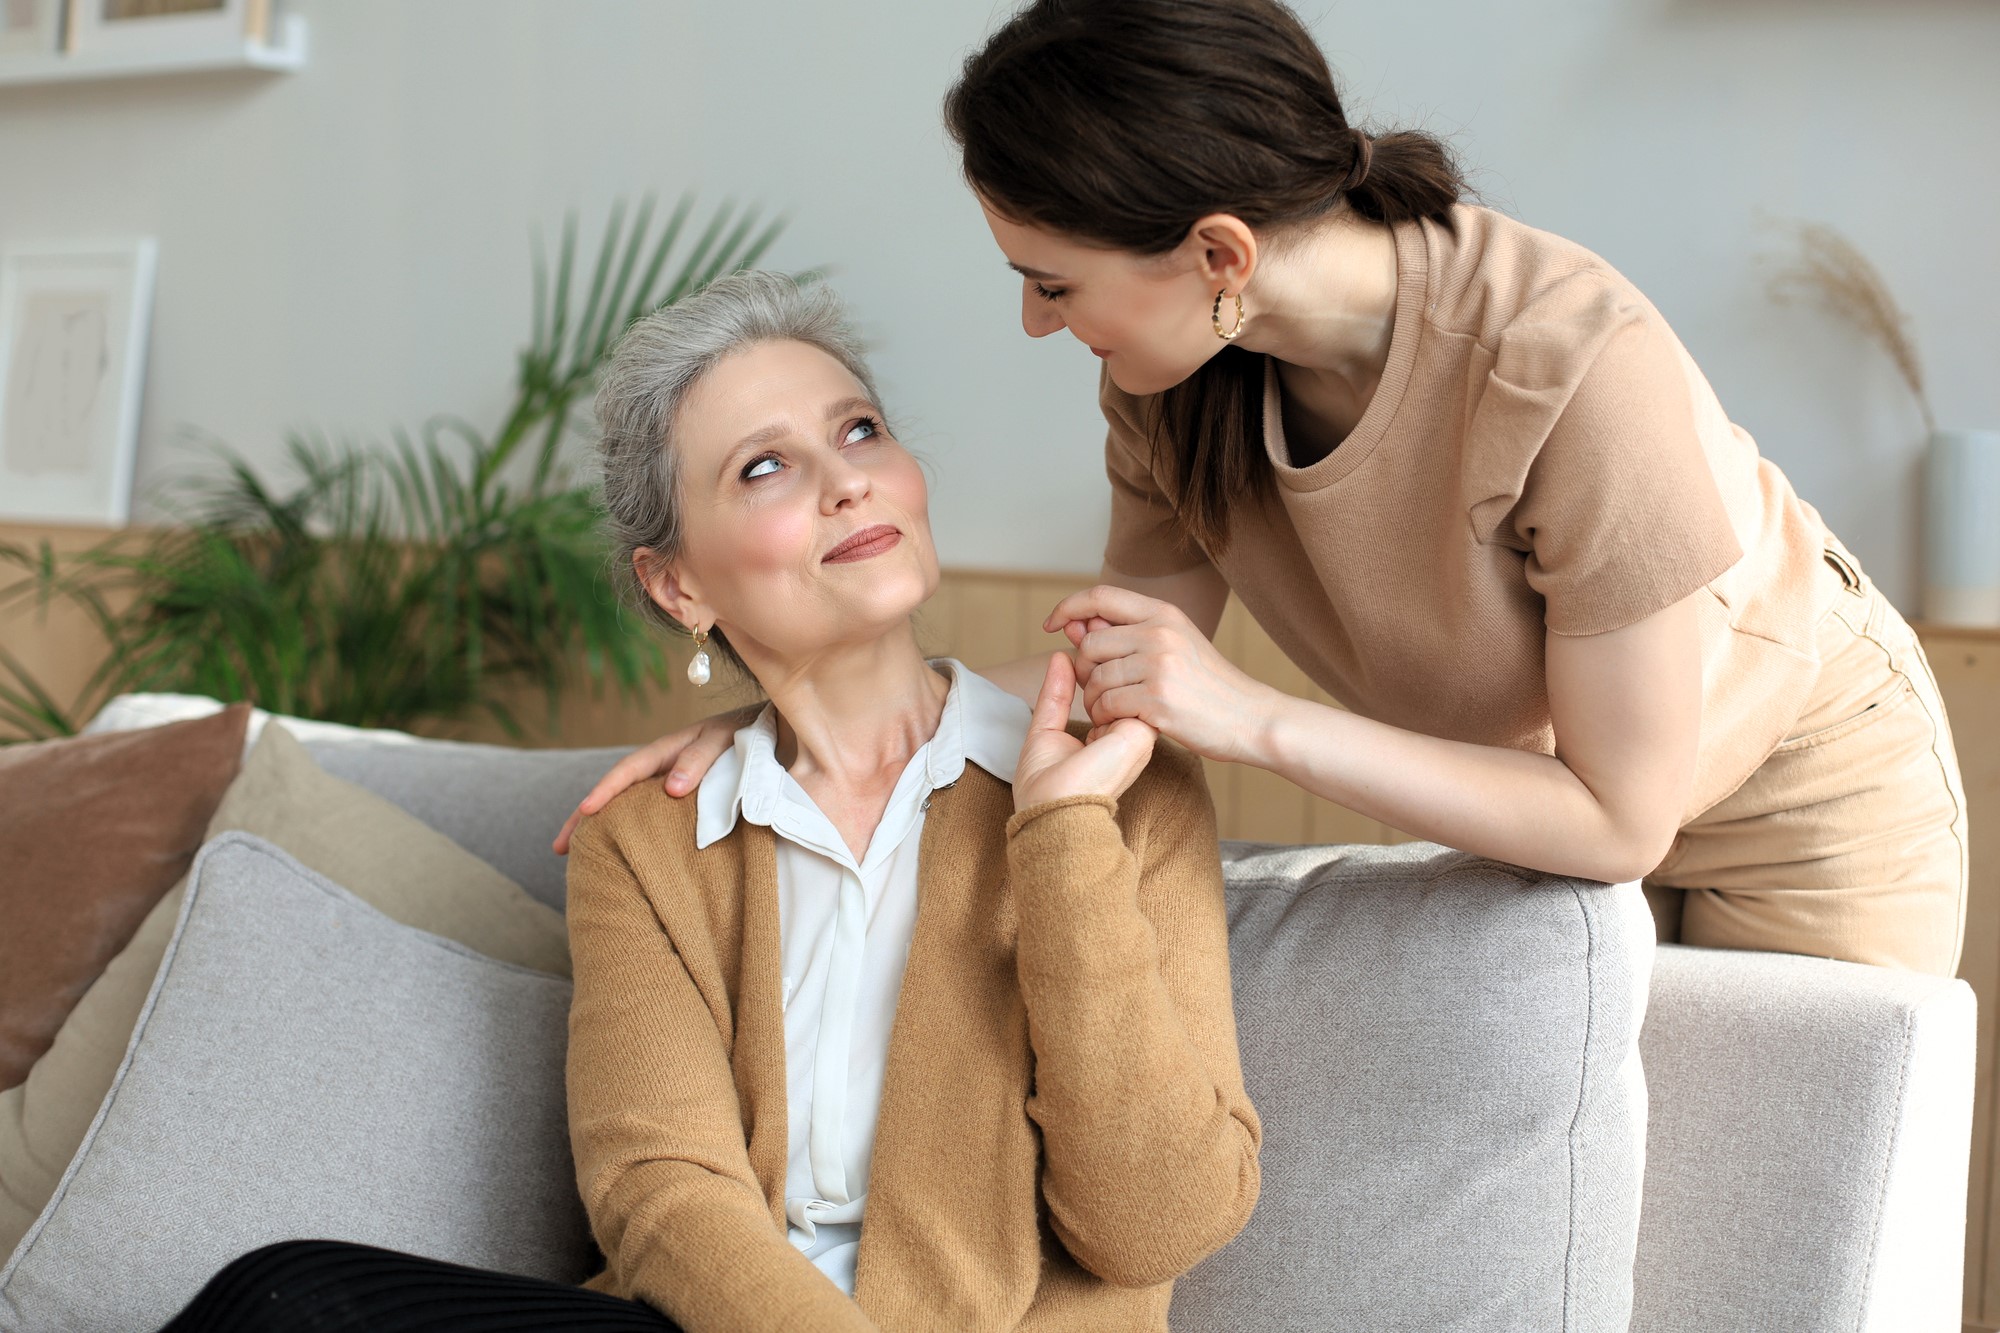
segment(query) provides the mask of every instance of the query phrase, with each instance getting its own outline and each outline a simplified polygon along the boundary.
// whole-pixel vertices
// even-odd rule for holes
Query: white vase
[[[1923,618],[1932,623],[1966,626],[2000,626],[2000,430],[1936,430],[1930,438],[1925,473],[1924,547],[1925,559]]]

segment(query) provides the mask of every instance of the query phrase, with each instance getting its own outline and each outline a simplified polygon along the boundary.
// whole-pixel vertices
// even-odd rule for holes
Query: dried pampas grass
[[[1773,300],[1785,305],[1800,300],[1820,303],[1879,345],[1892,360],[1916,400],[1928,430],[1935,431],[1935,419],[1925,388],[1922,368],[1908,317],[1896,303],[1879,271],[1861,251],[1832,227],[1817,223],[1779,224],[1795,234],[1799,257],[1778,270],[1769,279],[1768,290]]]

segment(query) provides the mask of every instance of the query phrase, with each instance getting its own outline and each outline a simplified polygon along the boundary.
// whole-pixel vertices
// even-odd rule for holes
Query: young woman
[[[826,291],[755,271],[731,276],[634,326],[621,342],[597,398],[609,522],[644,609],[745,669],[769,697],[688,802],[634,789],[575,830],[566,904],[575,984],[567,1050],[570,1127],[581,1195],[608,1267],[578,1289],[330,1241],[290,1242],[232,1263],[171,1329],[636,1328],[755,1331],[1164,1329],[1173,1279],[1240,1231],[1258,1196],[1260,1123],[1242,1088],[1231,1003],[1226,919],[1212,813],[1197,760],[1133,718],[1073,735],[1071,660],[1052,656],[1033,710],[955,662],[920,656],[911,616],[939,585],[922,470],[891,434],[855,339]]]
[[[1046,623],[1074,643],[1081,707],[1095,725],[1137,718],[1205,757],[1256,765],[1409,834],[1548,872],[1645,883],[1665,940],[1797,952],[1951,974],[1961,945],[1967,872],[1965,802],[1943,706],[1917,638],[1820,518],[1727,415],[1662,316],[1630,282],[1586,249],[1471,203],[1443,145],[1417,132],[1369,135],[1349,124],[1321,51],[1277,0],[1037,0],[969,59],[944,113],[997,246],[1023,280],[1023,326],[1032,337],[1067,330],[1100,357],[1113,516],[1100,585],[1055,606]],[[1283,695],[1243,676],[1210,643],[1230,591],[1342,710]],[[668,793],[687,793],[726,743],[734,722],[717,720],[664,737],[618,764],[579,807],[588,813],[628,784],[664,771]],[[1012,662],[986,673],[1018,696],[1033,694],[1039,664]]]

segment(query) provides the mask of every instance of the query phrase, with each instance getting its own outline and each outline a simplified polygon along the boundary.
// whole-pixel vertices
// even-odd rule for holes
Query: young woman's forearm
[[[1412,836],[1547,873],[1608,882],[1635,880],[1651,871],[1666,849],[1638,846],[1588,788],[1560,759],[1537,753],[1442,739],[1403,729],[1272,690],[1257,729],[1256,762],[1306,790]]]

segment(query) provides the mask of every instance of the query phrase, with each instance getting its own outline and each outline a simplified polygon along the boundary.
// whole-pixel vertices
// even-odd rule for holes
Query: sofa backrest
[[[591,749],[522,749],[482,744],[425,740],[418,743],[322,738],[305,740],[307,748],[326,772],[379,794],[490,863],[540,900],[562,911],[565,903],[565,860],[551,850],[552,841],[571,810],[630,747]]]
[[[1636,885],[1607,886],[1534,874],[1424,842],[1397,846],[1225,847],[1235,1001],[1248,1090],[1263,1119],[1263,1197],[1243,1235],[1180,1282],[1172,1309],[1176,1329],[1623,1330],[1630,1313],[1647,1098],[1637,1055],[1654,928]]]

